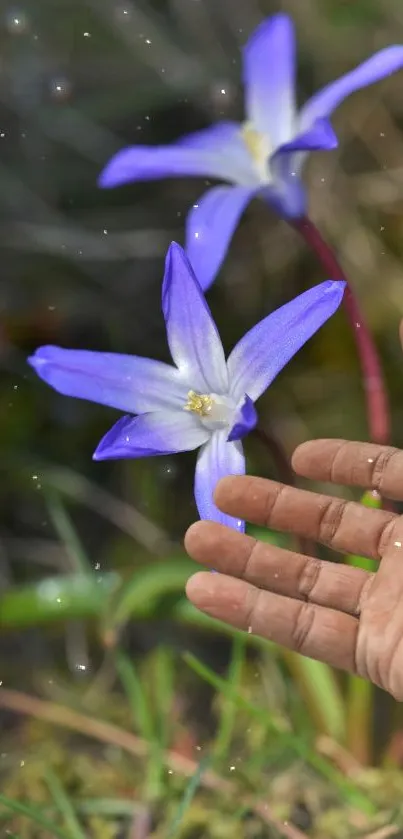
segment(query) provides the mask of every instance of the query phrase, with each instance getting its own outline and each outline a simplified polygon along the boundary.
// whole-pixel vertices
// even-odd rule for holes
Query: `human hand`
[[[252,476],[231,476],[219,481],[214,500],[222,511],[254,523],[315,540],[342,553],[352,553],[380,559],[379,570],[372,574],[360,568],[325,561],[276,547],[213,522],[201,521],[190,526],[185,538],[185,548],[193,559],[220,572],[216,574],[200,572],[189,579],[186,594],[193,604],[206,613],[240,629],[247,630],[305,655],[360,675],[388,691],[398,700],[403,700],[403,516],[367,507],[361,504],[303,490]],[[293,468],[300,475],[316,480],[377,490],[384,497],[403,500],[403,451],[374,444],[327,439],[307,442],[297,448],[292,459]]]

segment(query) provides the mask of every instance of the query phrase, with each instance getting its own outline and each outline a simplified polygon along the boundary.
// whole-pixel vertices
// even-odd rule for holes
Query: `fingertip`
[[[185,587],[186,595],[193,604],[201,608],[206,607],[214,597],[215,583],[216,576],[208,572],[200,571],[191,576],[187,582]]]
[[[195,545],[197,546],[203,536],[203,532],[204,526],[207,523],[203,521],[196,521],[190,525],[185,534],[184,539],[184,547],[188,554],[192,555]]]
[[[234,476],[229,475],[221,478],[218,482],[215,488],[213,493],[214,501],[218,508],[222,511],[222,503],[225,503],[225,500],[232,494],[233,488]]]
[[[330,460],[345,442],[341,439],[327,438],[305,441],[296,448],[291,459],[291,464],[294,471],[298,474],[305,477],[324,477],[325,468]]]
[[[312,452],[313,447],[316,441],[305,441],[297,446],[293,453],[291,457],[291,465],[293,469],[297,472],[303,467],[305,462]]]
[[[250,476],[242,475],[229,475],[220,479],[215,488],[214,495],[214,500],[216,505],[222,512],[232,514],[232,510],[231,505],[234,500],[239,498],[240,492],[245,493],[247,490],[247,485],[251,480]]]
[[[223,527],[215,522],[207,520],[201,520],[192,524],[188,529],[184,538],[184,545],[187,552],[192,558],[198,560],[205,559],[205,555],[213,541],[215,543],[216,529]]]

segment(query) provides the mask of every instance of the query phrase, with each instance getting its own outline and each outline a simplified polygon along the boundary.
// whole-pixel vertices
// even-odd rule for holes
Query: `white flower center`
[[[271,180],[268,162],[270,156],[274,150],[272,145],[268,136],[257,131],[251,122],[245,122],[242,127],[241,132],[242,138],[252,158],[253,165],[261,180],[266,183],[270,182]]]
[[[183,409],[197,414],[200,419],[202,425],[211,431],[232,427],[236,406],[232,399],[227,396],[215,394],[200,394],[190,389],[187,395],[188,399]]]

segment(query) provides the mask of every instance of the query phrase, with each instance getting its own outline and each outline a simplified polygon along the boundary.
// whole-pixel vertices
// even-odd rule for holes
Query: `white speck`
[[[224,95],[226,94],[226,90],[225,89],[221,89],[220,92],[220,93]]]
[[[201,748],[203,748],[199,745],[197,745],[196,748],[197,751],[201,751]]]
[[[95,569],[96,570],[100,570],[101,566],[100,562],[96,562],[94,567]]]
[[[148,115],[146,115],[145,118],[146,121],[149,121],[150,120],[150,116]]]
[[[385,226],[381,226],[380,229],[381,233],[382,232],[385,230]]]
[[[49,305],[48,308],[49,311],[55,311],[56,307],[55,305]]]
[[[274,576],[275,579],[278,579],[279,575],[278,573],[275,573]]]
[[[24,767],[25,766],[25,762],[26,761],[22,760],[20,762],[20,767]]]
[[[193,208],[198,208],[199,206],[199,204],[195,203],[193,206]]]
[[[83,34],[84,37],[89,38],[91,37],[91,33],[87,31],[86,30]]]
[[[145,43],[149,45],[152,43],[150,39],[145,39]]]
[[[5,132],[3,131],[4,132],[0,132],[0,137],[3,138],[5,137]]]
[[[234,769],[237,768],[233,765],[232,764],[229,768],[231,772],[236,770]]]
[[[394,543],[394,547],[395,546],[399,548],[402,547],[402,542],[400,541],[395,541]]]
[[[355,325],[357,329],[361,328],[361,324],[358,322],[356,322]]]
[[[325,183],[325,179],[323,176],[321,179],[321,183]]]
[[[103,231],[104,235],[108,235],[108,231],[107,229],[103,229]]]
[[[57,100],[62,100],[68,97],[72,90],[72,86],[71,81],[67,78],[63,76],[59,76],[50,80],[49,86],[52,97]]]
[[[199,232],[195,232],[194,234],[194,238],[197,239],[199,238]]]
[[[85,664],[77,664],[76,667],[76,669],[82,671],[86,671],[87,667]]]
[[[384,132],[380,132],[380,137],[384,138],[385,137],[385,133]]]
[[[168,774],[172,775],[173,774],[173,770],[171,769],[169,769],[168,772]]]
[[[60,604],[61,603],[61,599],[59,596],[57,599],[56,597],[56,602]]]
[[[252,634],[252,626],[250,626],[252,625],[248,626],[248,634]]]
[[[6,25],[9,31],[16,34],[20,34],[26,31],[28,24],[28,19],[25,13],[21,11],[15,11],[7,15],[6,20]]]
[[[125,439],[125,440],[128,444],[130,441],[130,436],[126,436]]]
[[[368,463],[372,463],[374,462],[374,458],[368,458],[367,461]]]

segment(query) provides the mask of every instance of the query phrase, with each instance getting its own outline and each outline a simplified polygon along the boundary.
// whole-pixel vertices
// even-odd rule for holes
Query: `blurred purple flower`
[[[216,484],[223,475],[245,473],[245,463],[241,439],[256,426],[257,418],[254,403],[291,358],[336,310],[342,300],[345,282],[327,281],[313,287],[262,320],[239,341],[226,362],[220,338],[200,286],[185,253],[179,245],[173,242],[167,254],[162,293],[162,305],[171,355],[176,367],[146,358],[117,354],[64,349],[53,346],[40,347],[28,361],[39,376],[58,391],[66,395],[87,399],[138,415],[122,417],[102,439],[94,454],[94,460],[142,457],[187,451],[201,447],[196,466],[195,497],[201,518],[213,519],[242,530],[245,524],[221,513],[214,504],[213,493]]]
[[[295,100],[295,37],[292,19],[281,13],[264,20],[251,36],[243,51],[243,78],[245,89],[246,121],[242,124],[234,122],[220,122],[207,129],[186,136],[168,146],[133,146],[122,150],[111,159],[101,174],[99,182],[102,187],[111,187],[131,181],[191,175],[229,181],[232,186],[214,186],[196,203],[187,220],[186,251],[204,291],[212,283],[225,256],[231,236],[248,202],[257,195],[269,201],[282,216],[293,219],[302,217],[306,211],[306,195],[301,179],[303,165],[310,151],[337,147],[337,138],[329,121],[332,112],[350,94],[391,74],[403,66],[403,46],[391,46],[382,50],[353,70],[328,85],[312,97],[298,113]]]

